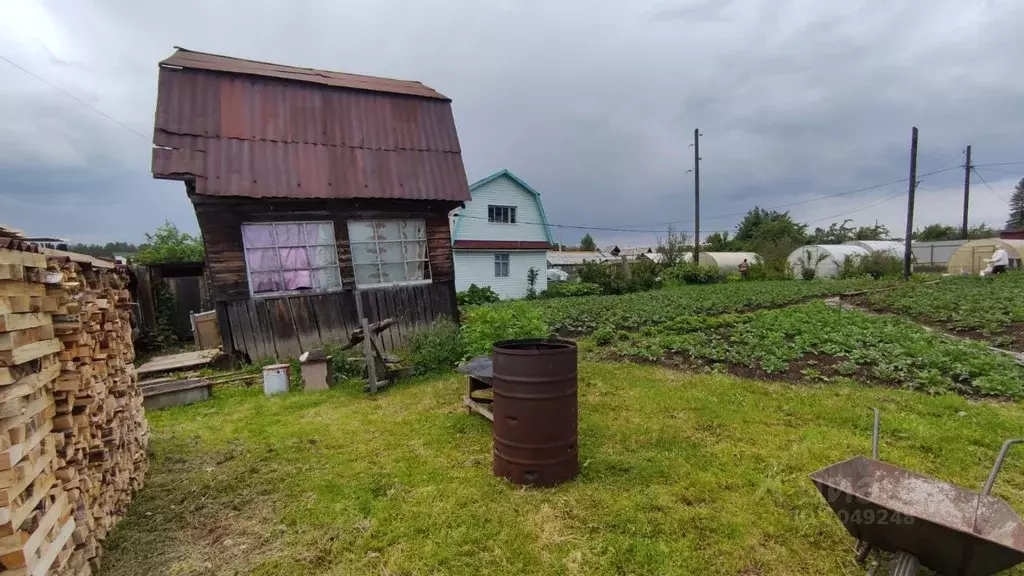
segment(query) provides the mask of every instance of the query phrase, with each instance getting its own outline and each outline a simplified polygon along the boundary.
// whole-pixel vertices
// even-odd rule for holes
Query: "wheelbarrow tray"
[[[1001,499],[966,490],[940,480],[915,473],[887,463],[859,456],[812,473],[810,478],[851,535],[879,549],[891,552],[903,551],[915,555],[923,565],[947,576],[988,576],[1014,566],[1024,560],[1024,531],[1020,517]],[[976,532],[974,528],[976,505],[978,509]]]

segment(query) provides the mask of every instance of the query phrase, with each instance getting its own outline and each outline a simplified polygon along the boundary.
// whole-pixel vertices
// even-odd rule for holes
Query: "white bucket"
[[[263,387],[265,395],[269,397],[276,394],[285,393],[288,391],[290,366],[287,364],[276,364],[274,365],[269,365],[263,368]]]

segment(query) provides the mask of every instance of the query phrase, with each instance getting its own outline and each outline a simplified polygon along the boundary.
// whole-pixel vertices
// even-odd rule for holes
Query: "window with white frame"
[[[342,284],[338,264],[333,223],[329,221],[311,221],[307,222],[284,222],[246,223],[242,225],[243,245],[250,290],[253,295],[268,295],[298,291],[327,292],[341,290]]]
[[[488,221],[492,223],[516,223],[516,207],[514,206],[488,205]]]
[[[509,277],[510,273],[509,267],[510,263],[510,254],[494,254],[494,273],[495,277],[502,278]]]
[[[404,219],[400,220],[351,220],[347,223],[356,285],[360,287],[394,285],[429,282],[430,276],[425,221],[421,219]]]

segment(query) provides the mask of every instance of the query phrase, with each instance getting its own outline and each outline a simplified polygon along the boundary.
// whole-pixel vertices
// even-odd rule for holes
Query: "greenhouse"
[[[844,243],[847,245],[860,246],[870,253],[879,252],[887,252],[895,257],[902,258],[905,252],[905,245],[902,241],[884,240],[870,240],[862,241],[857,240]]]
[[[1010,269],[1018,269],[1021,265],[1021,261],[1024,256],[1024,240],[1012,239],[989,238],[972,241],[962,246],[950,257],[947,267],[950,274],[968,274],[975,275],[979,273],[989,265],[985,260],[991,257],[997,248],[1005,249],[1010,260]]]
[[[740,265],[745,258],[751,265],[762,260],[758,254],[751,252],[707,252],[701,251],[699,254],[699,263],[700,265],[717,267],[720,273],[725,274],[738,271]]]
[[[844,259],[848,256],[858,258],[871,253],[867,248],[852,244],[843,244],[841,245],[812,245],[802,246],[794,250],[788,257],[795,278],[799,279],[803,277],[801,271],[805,267],[816,269],[815,278],[829,278],[837,276]]]

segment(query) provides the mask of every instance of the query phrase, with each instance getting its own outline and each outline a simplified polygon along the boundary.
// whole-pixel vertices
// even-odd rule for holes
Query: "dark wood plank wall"
[[[399,322],[380,336],[388,351],[400,347],[405,337],[415,329],[442,315],[457,319],[454,279],[454,267],[449,229],[448,213],[458,203],[368,200],[279,200],[193,196],[192,200],[204,241],[210,293],[214,299],[226,351],[256,360],[264,358],[288,359],[321,344],[345,342],[358,324],[355,301],[356,290],[347,233],[347,220],[370,218],[421,218],[425,219],[432,282],[428,284],[373,289],[360,291],[364,313],[371,323],[393,316]],[[343,292],[260,298],[250,298],[242,245],[241,226],[243,222],[325,220],[334,222]]]

